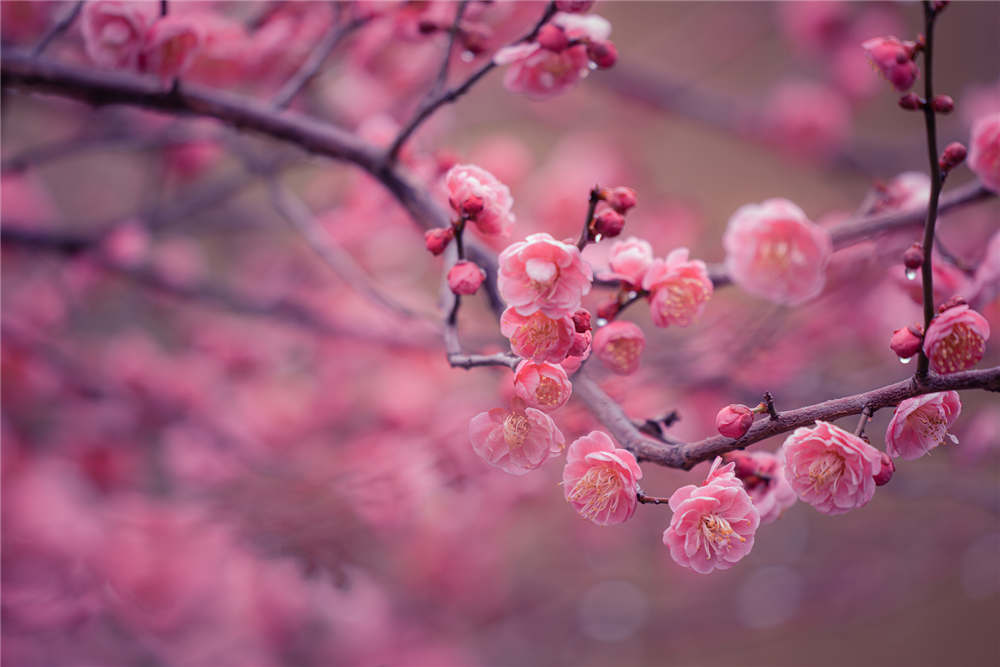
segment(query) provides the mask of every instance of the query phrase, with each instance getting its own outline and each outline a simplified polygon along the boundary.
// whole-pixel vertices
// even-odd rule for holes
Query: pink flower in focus
[[[514,393],[532,407],[548,412],[555,410],[564,405],[569,399],[572,393],[572,385],[565,370],[560,365],[544,362],[536,362],[529,360],[524,360],[516,367],[514,379]]]
[[[881,473],[882,463],[880,452],[860,438],[830,423],[818,421],[814,427],[799,427],[785,441],[779,454],[783,462],[785,476],[798,497],[825,514],[840,514],[864,506],[874,496],[875,484],[874,477]]]
[[[470,422],[469,433],[473,450],[489,464],[515,475],[522,475],[537,468],[554,455],[562,451],[565,445],[565,440],[561,432],[550,417],[541,411],[530,407],[522,409],[516,407],[508,410],[497,408],[475,415]]]
[[[674,561],[701,574],[707,574],[716,569],[728,569],[750,552],[754,544],[755,533],[760,523],[760,515],[742,484],[733,473],[734,464],[730,463],[720,468],[721,458],[717,457],[704,484],[683,486],[674,492],[669,502],[673,515],[669,526],[663,535],[663,543],[667,546]]]
[[[498,180],[489,172],[475,165],[459,165],[452,166],[445,176],[445,182],[451,205],[458,213],[469,212],[469,218],[483,234],[507,236],[516,219],[511,211],[513,200],[509,188]],[[478,206],[479,210],[469,209],[473,200]]]
[[[510,340],[512,351],[519,356],[538,362],[559,363],[565,359],[573,344],[575,331],[574,322],[570,317],[550,318],[540,312],[527,316],[520,315],[514,308],[506,308],[500,319],[501,333]]]
[[[717,429],[721,435],[731,438],[739,438],[746,434],[753,423],[754,417],[754,413],[748,406],[740,404],[731,404],[721,409],[717,414],[715,422]]]
[[[141,56],[141,66],[144,71],[155,74],[162,82],[169,82],[187,70],[192,64],[204,40],[203,32],[196,22],[187,17],[171,15],[156,20],[147,33]]]
[[[627,240],[617,241],[611,246],[609,261],[610,273],[605,275],[609,278],[622,280],[634,286],[640,286],[647,269],[652,265],[654,257],[652,247],[647,241],[630,236]]]
[[[760,515],[761,525],[768,524],[778,519],[783,511],[795,503],[797,496],[785,477],[784,467],[780,463],[779,457],[773,453],[762,451],[742,452],[745,461],[752,470],[752,474],[748,476],[739,476]]]
[[[85,50],[92,61],[102,67],[134,70],[138,68],[148,26],[153,19],[154,4],[139,2],[98,1],[85,3],[81,19]]]
[[[903,92],[909,89],[913,84],[918,74],[917,65],[912,61],[913,45],[902,43],[898,38],[890,36],[873,38],[866,41],[861,45],[872,64],[898,91]]]
[[[706,265],[700,260],[688,260],[688,248],[679,248],[672,251],[665,260],[655,260],[646,273],[642,282],[642,287],[651,292],[650,301],[651,314],[654,324],[661,327],[666,327],[670,325],[688,326],[701,314],[705,304],[713,295],[713,285],[708,275]]]
[[[918,329],[916,333],[911,327],[904,327],[894,331],[890,341],[890,349],[902,359],[908,359],[914,356],[920,351],[923,341]]]
[[[447,280],[451,291],[458,295],[470,295],[475,293],[486,278],[486,274],[479,266],[472,262],[468,261],[459,261],[451,267],[447,275]]]
[[[565,498],[581,516],[599,525],[621,524],[634,514],[637,504],[638,480],[642,478],[642,473],[633,454],[625,449],[617,448],[609,436],[599,431],[593,431],[589,435],[578,438],[569,446],[563,477]]]
[[[529,235],[525,240],[508,246],[499,256],[498,288],[503,299],[523,315],[530,315],[539,311],[550,317],[571,316],[579,306],[582,296],[590,291],[593,276],[590,266],[583,261],[576,246],[558,241],[547,233]]]
[[[904,400],[898,406],[887,428],[885,439],[887,454],[909,460],[917,459],[944,442],[948,429],[958,416],[961,410],[961,404],[958,393],[953,391],[939,393],[927,394]]]
[[[613,321],[595,331],[593,341],[593,346],[597,356],[609,369],[618,374],[625,375],[633,373],[638,369],[640,356],[645,346],[645,337],[642,329],[632,322],[624,321]]]
[[[726,251],[726,266],[734,282],[746,291],[778,303],[793,305],[801,303],[819,294],[825,284],[825,270],[832,251],[832,243],[828,232],[811,222],[800,208],[786,199],[769,199],[760,204],[749,204],[738,209],[730,219],[722,241]]]
[[[971,368],[981,360],[985,352],[985,343],[990,335],[990,327],[988,321],[981,315],[964,304],[949,308],[933,318],[924,337],[923,348],[933,370],[941,374],[948,374]]]
[[[984,117],[975,122],[972,128],[968,161],[969,168],[977,175],[983,186],[995,192],[1000,193],[1000,113],[996,113]]]

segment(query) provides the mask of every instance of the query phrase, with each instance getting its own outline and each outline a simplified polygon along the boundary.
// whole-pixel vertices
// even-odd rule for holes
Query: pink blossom
[[[995,113],[979,119],[973,124],[970,145],[970,151],[968,161],[969,168],[978,176],[983,186],[995,192],[1000,192],[1000,113]]]
[[[469,433],[474,451],[488,463],[511,474],[520,475],[537,468],[554,455],[562,451],[565,445],[565,440],[561,432],[549,416],[537,409],[514,407],[510,409],[497,408],[475,415],[470,422]]]
[[[905,172],[898,175],[887,184],[878,189],[876,199],[868,212],[873,213],[888,211],[898,211],[916,208],[926,208],[928,204],[931,186],[929,176],[922,172]]]
[[[925,335],[923,349],[929,359],[931,367],[936,373],[947,374],[971,368],[981,360],[985,351],[985,343],[990,335],[990,327],[988,321],[981,315],[964,304],[950,308],[935,316],[931,322]]]
[[[799,427],[785,440],[779,455],[783,462],[785,476],[798,497],[826,514],[840,514],[864,506],[873,498],[875,487],[874,477],[881,471],[882,465],[880,452],[860,438],[830,423],[818,421],[814,427]]]
[[[688,260],[688,248],[679,248],[672,251],[665,260],[656,259],[649,268],[642,281],[642,287],[651,292],[650,301],[651,314],[654,324],[661,327],[666,327],[670,325],[688,326],[699,316],[713,293],[713,285],[708,275],[706,265],[700,260]]]
[[[539,311],[529,316],[520,315],[515,308],[506,308],[500,319],[501,333],[510,340],[512,350],[516,355],[538,362],[547,362],[558,363],[564,360],[573,344],[575,331],[573,320],[569,317],[550,318]]]
[[[609,259],[610,274],[605,275],[610,278],[623,280],[634,286],[640,286],[647,270],[653,262],[653,250],[649,242],[635,237],[630,237],[622,241],[616,241],[611,247]]]
[[[961,404],[958,393],[953,391],[939,393],[927,394],[902,401],[896,409],[887,429],[885,439],[887,453],[894,457],[900,457],[906,460],[917,459],[944,442],[948,429],[958,416],[961,410]]]
[[[516,367],[514,379],[514,393],[532,407],[548,412],[555,410],[564,405],[569,399],[572,393],[572,385],[565,370],[559,365],[546,362],[536,362],[529,360],[524,360]]]
[[[599,431],[594,431],[589,434],[579,438],[570,445],[563,474],[563,486],[566,499],[580,515],[599,525],[621,524],[634,514],[637,504],[638,480],[642,478],[642,473],[633,454],[625,449],[617,448],[609,436]]]
[[[161,81],[168,82],[186,71],[193,63],[196,55],[204,40],[203,32],[198,24],[188,17],[169,15],[157,20],[148,31],[141,55],[141,66],[144,71],[155,74]]]
[[[595,331],[593,342],[593,346],[597,356],[609,369],[618,374],[627,375],[633,373],[638,369],[640,356],[645,346],[645,337],[642,329],[632,322],[624,321],[613,321]]]
[[[509,188],[498,180],[489,172],[475,165],[464,165],[460,164],[452,167],[445,176],[445,183],[449,196],[449,201],[457,213],[472,212],[469,207],[474,199],[480,208],[468,217],[483,234],[507,236],[516,219],[511,211],[513,200]]]
[[[550,22],[563,28],[570,40],[598,41],[607,40],[611,32],[611,23],[597,14],[582,15],[573,13],[557,13]]]
[[[899,91],[904,92],[912,86],[918,74],[917,65],[912,61],[913,49],[912,45],[903,43],[895,36],[871,38],[861,44],[872,65]]]
[[[850,136],[851,128],[851,110],[844,96],[836,90],[825,85],[800,81],[790,81],[780,85],[769,95],[766,131],[768,138],[789,154],[806,158],[826,158],[839,149]]]
[[[498,288],[503,299],[524,316],[540,311],[547,316],[555,318],[570,315],[580,306],[581,297],[590,291],[593,276],[590,266],[583,261],[576,246],[558,241],[547,233],[529,235],[525,240],[510,245],[499,256]]]
[[[481,267],[470,261],[459,261],[452,266],[447,275],[447,281],[452,292],[459,295],[470,295],[475,293],[487,276]]]
[[[761,525],[768,524],[778,519],[785,510],[796,502],[797,496],[785,477],[784,467],[780,463],[779,457],[773,453],[762,451],[741,452],[744,467],[749,468],[751,474],[745,475],[740,473],[740,463],[737,463],[737,472],[760,515]]]
[[[720,467],[721,459],[717,457],[704,484],[683,486],[674,492],[669,502],[673,514],[669,526],[663,534],[663,543],[667,546],[674,561],[701,574],[707,574],[716,569],[728,569],[750,552],[754,544],[755,533],[760,523],[760,515],[742,484],[733,473],[734,464],[730,463]]]
[[[793,305],[801,303],[819,294],[825,284],[825,270],[832,252],[832,243],[828,232],[811,222],[800,208],[786,199],[769,199],[760,204],[749,204],[738,209],[730,219],[723,240],[726,253],[726,266],[734,282],[746,291],[778,303]]]
[[[544,49],[538,43],[526,43],[506,47],[498,51],[493,58],[496,65],[509,65],[503,80],[505,88],[514,94],[522,94],[532,99],[543,100],[562,94],[584,78],[589,72],[588,67],[589,59],[585,46],[581,44],[568,48],[558,53]]]
[[[150,3],[102,0],[95,2],[86,2],[81,19],[85,50],[92,61],[103,67],[136,70],[138,68],[148,26],[153,19],[154,6]]]
[[[747,432],[753,423],[754,415],[752,411],[748,406],[740,404],[731,404],[723,408],[717,413],[715,423],[717,429],[721,435],[731,438],[740,438]]]

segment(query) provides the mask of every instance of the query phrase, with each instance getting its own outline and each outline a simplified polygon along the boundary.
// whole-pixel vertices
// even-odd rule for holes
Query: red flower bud
[[[595,218],[593,224],[593,232],[607,238],[618,236],[621,232],[625,224],[625,220],[623,216],[615,210],[607,209],[598,214]]]
[[[440,255],[454,237],[454,229],[450,227],[446,228],[436,228],[425,231],[425,247],[435,256]]]
[[[580,333],[583,333],[591,330],[591,316],[588,310],[580,309],[574,313],[572,317],[576,331]]]
[[[920,110],[923,106],[923,102],[917,94],[911,92],[901,96],[898,103],[900,107],[906,110]]]
[[[543,26],[539,31],[536,40],[543,49],[557,53],[564,51],[569,46],[569,39],[562,27],[550,23]]]
[[[944,95],[937,95],[932,100],[930,105],[935,112],[947,114],[954,110],[954,101],[950,96]]]
[[[609,40],[602,41],[592,41],[587,44],[587,55],[599,68],[604,69],[613,67],[617,61],[618,55],[615,45]]]
[[[948,172],[955,167],[962,163],[965,159],[967,154],[967,150],[965,146],[958,142],[953,142],[946,147],[941,156],[939,162],[940,167],[944,172]]]
[[[726,437],[733,438],[739,438],[746,434],[752,425],[754,416],[752,411],[748,406],[740,404],[732,404],[725,407],[719,411],[716,417],[716,427],[720,434]]]
[[[908,359],[918,354],[923,342],[919,329],[915,331],[910,327],[904,327],[894,331],[890,341],[890,349],[902,359]]]
[[[894,473],[895,467],[894,463],[890,457],[885,452],[881,452],[881,458],[882,466],[879,473],[873,476],[876,486],[882,486],[888,483],[891,479]]]
[[[448,272],[447,277],[449,287],[453,293],[461,295],[470,295],[476,292],[486,277],[485,272],[473,262],[463,260],[456,263]]]
[[[605,201],[616,211],[623,214],[636,205],[637,199],[635,191],[631,188],[624,186],[619,186],[603,193]]]
[[[620,309],[620,304],[616,301],[611,301],[604,304],[597,309],[597,317],[610,321],[616,316]]]
[[[484,202],[482,198],[478,196],[470,196],[462,202],[460,212],[470,220],[474,220],[483,209],[484,207]]]
[[[903,257],[904,266],[908,269],[914,271],[920,269],[923,263],[923,257],[924,255],[922,245],[919,243],[914,243],[904,252]]]

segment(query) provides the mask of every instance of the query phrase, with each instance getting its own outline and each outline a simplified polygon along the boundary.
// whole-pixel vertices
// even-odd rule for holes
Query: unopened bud
[[[572,316],[576,332],[583,333],[592,329],[591,321],[591,316],[588,310],[582,309],[578,309]]]
[[[425,231],[425,245],[428,251],[436,256],[441,254],[454,237],[454,229],[450,227],[448,228],[436,228]]]
[[[561,12],[570,13],[582,13],[588,11],[593,5],[596,0],[556,0],[556,9]]]
[[[898,102],[900,107],[906,110],[919,110],[923,108],[923,102],[917,94],[911,92],[901,96]]]
[[[596,40],[588,43],[587,48],[587,52],[588,58],[596,64],[600,69],[607,69],[612,67],[616,64],[618,57],[618,53],[614,44],[608,40]]]
[[[967,150],[965,146],[958,142],[953,142],[945,148],[940,158],[939,163],[941,170],[947,173],[955,167],[961,164],[965,159],[967,154]]]
[[[881,468],[878,474],[873,476],[874,481],[877,486],[882,486],[888,483],[891,479],[895,470],[895,466],[893,461],[885,452],[881,452]]]
[[[753,411],[748,406],[740,404],[731,404],[721,409],[716,416],[716,428],[723,436],[736,439],[742,437],[750,428],[753,422],[754,416]]]
[[[914,243],[903,253],[903,261],[905,268],[914,271],[920,269],[923,263],[924,255],[923,249],[921,243]]]
[[[598,234],[604,237],[617,237],[621,232],[625,223],[625,219],[621,214],[614,210],[606,209],[594,217],[593,228],[594,235]]]
[[[563,28],[554,24],[549,23],[542,26],[538,33],[536,40],[543,49],[557,53],[564,51],[569,46],[569,40]]]
[[[625,186],[619,186],[603,193],[605,201],[616,211],[623,214],[635,206],[637,202],[636,192],[633,189]]]
[[[463,260],[456,263],[448,272],[447,277],[449,287],[453,293],[460,295],[470,295],[475,293],[486,278],[486,274],[479,266],[472,262]]]
[[[587,354],[592,342],[592,335],[590,331],[580,333],[574,333],[571,346],[568,352],[568,356],[572,356],[581,357]]]
[[[609,301],[598,308],[596,312],[599,318],[610,321],[617,315],[620,309],[620,304],[616,301]]]
[[[949,95],[937,95],[932,99],[931,104],[932,109],[936,112],[946,114],[952,112],[954,108],[954,101]]]
[[[915,331],[913,327],[904,327],[894,331],[890,341],[890,348],[900,359],[909,359],[918,354],[921,348],[923,340],[918,327]]]

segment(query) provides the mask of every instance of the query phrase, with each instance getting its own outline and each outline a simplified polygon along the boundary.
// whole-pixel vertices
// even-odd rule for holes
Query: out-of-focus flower
[[[759,513],[762,525],[775,521],[785,510],[796,502],[797,496],[785,477],[784,469],[777,455],[763,451],[753,452],[731,452],[726,458],[736,464],[735,473],[742,482]]]
[[[767,106],[766,137],[786,152],[803,158],[827,158],[844,144],[851,132],[851,110],[845,97],[834,89],[824,85],[810,82],[793,81],[781,84],[771,93]]]
[[[1000,113],[995,113],[976,120],[972,130],[968,163],[969,167],[979,178],[983,186],[995,192],[1000,192]]]
[[[538,409],[514,406],[508,409],[497,408],[475,415],[470,422],[469,434],[473,450],[488,463],[511,474],[521,475],[539,467],[550,458],[562,451],[565,445],[565,440],[561,432],[550,417]]]
[[[516,368],[514,378],[514,393],[532,407],[548,412],[552,411],[561,407],[568,401],[572,393],[572,385],[565,370],[559,365],[546,362],[536,362],[529,360],[524,360]]]
[[[735,476],[732,462],[721,467],[721,458],[716,458],[704,484],[683,486],[674,492],[669,502],[673,515],[669,526],[663,534],[663,543],[667,546],[674,561],[701,574],[707,574],[716,569],[728,569],[750,552],[754,544],[755,533],[760,523],[760,515],[742,484]]]
[[[204,35],[198,23],[186,16],[169,15],[155,21],[148,31],[142,49],[140,64],[143,71],[154,74],[163,82],[168,82],[186,71],[192,64],[204,40]]]
[[[654,324],[661,327],[666,327],[670,325],[688,326],[699,316],[713,293],[713,284],[708,274],[706,265],[700,260],[688,260],[688,248],[679,248],[672,251],[665,260],[656,259],[646,272],[642,282],[642,287],[650,292],[650,302],[651,314]]]
[[[611,247],[609,258],[609,266],[610,272],[603,277],[622,280],[634,286],[640,286],[647,270],[653,262],[653,250],[649,242],[635,237],[631,237],[621,241],[616,241]]]
[[[836,515],[864,506],[873,498],[875,487],[874,478],[882,468],[880,452],[860,438],[830,423],[817,421],[815,427],[799,427],[785,440],[779,455],[783,461],[785,476],[798,497],[823,513]]]
[[[548,234],[542,233],[528,236],[525,240],[508,246],[499,256],[498,288],[503,299],[524,316],[540,311],[550,317],[571,316],[579,307],[581,298],[590,291],[593,275],[590,266],[583,261],[576,246],[558,241]]]
[[[609,369],[618,374],[627,375],[633,373],[638,369],[640,356],[645,346],[645,336],[641,328],[632,322],[624,321],[613,321],[595,331],[593,342],[593,347],[597,356]]]
[[[101,0],[96,2],[88,2],[84,5],[81,21],[85,49],[89,57],[98,65],[103,67],[134,70],[138,69],[149,26],[153,19],[154,7],[152,3],[132,2],[120,2],[109,0]]]
[[[885,438],[887,454],[907,460],[917,459],[944,442],[948,429],[958,416],[961,410],[961,403],[958,393],[953,391],[939,393],[927,394],[902,401],[896,409],[887,429]]]
[[[872,64],[898,91],[903,92],[909,89],[913,84],[919,72],[917,66],[913,60],[914,47],[913,43],[904,43],[894,36],[871,38],[861,45]]]
[[[513,200],[509,188],[498,180],[489,172],[475,165],[464,165],[460,164],[452,167],[445,176],[445,184],[448,191],[450,204],[455,211],[468,217],[483,234],[507,236],[515,220],[512,210]]]
[[[501,334],[510,339],[512,351],[519,356],[538,362],[558,363],[565,359],[573,344],[575,331],[574,320],[568,317],[550,318],[538,311],[529,316],[520,315],[515,308],[506,308],[500,319]]]
[[[804,302],[820,293],[825,283],[825,270],[832,251],[832,243],[828,232],[811,222],[800,208],[786,199],[770,199],[760,204],[749,204],[738,209],[730,219],[722,241],[726,251],[726,266],[734,282],[746,291],[778,303],[793,305]]]
[[[936,315],[931,322],[924,337],[923,349],[929,360],[931,367],[935,372],[943,374],[953,373],[970,368],[978,363],[984,355],[986,342],[990,335],[990,326],[985,318],[966,304],[962,304],[950,308]]]
[[[637,504],[638,480],[642,478],[642,473],[633,454],[625,449],[617,448],[609,436],[599,431],[593,431],[588,435],[577,439],[569,447],[563,475],[564,495],[580,515],[599,525],[621,524],[634,514]]]

